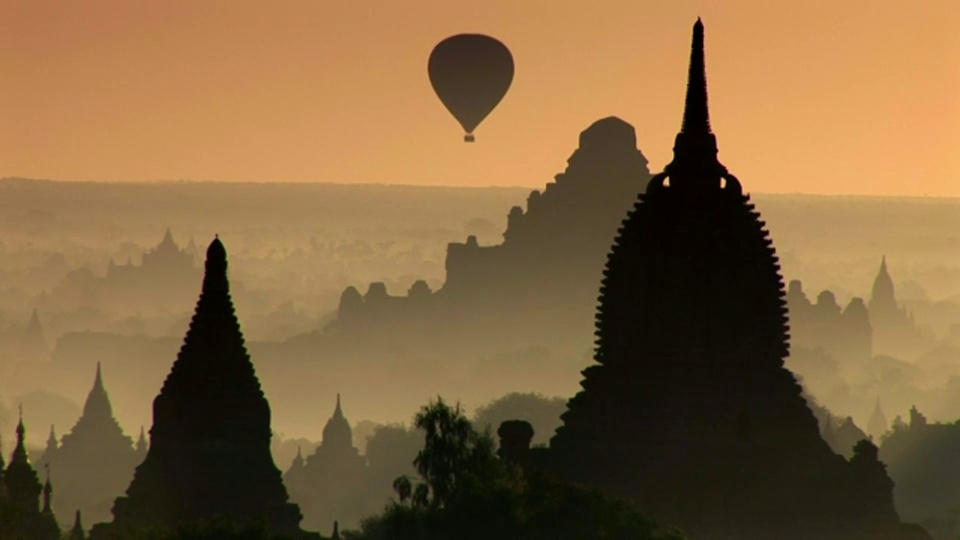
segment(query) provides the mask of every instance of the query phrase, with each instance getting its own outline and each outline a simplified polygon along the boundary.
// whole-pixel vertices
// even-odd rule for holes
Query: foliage
[[[414,420],[425,435],[424,445],[414,462],[421,479],[416,483],[408,477],[400,477],[393,483],[398,500],[389,504],[381,515],[365,519],[359,532],[346,532],[341,535],[348,539],[359,540],[510,539],[591,539],[668,540],[682,538],[675,534],[658,533],[656,526],[628,503],[611,499],[598,492],[558,481],[540,472],[528,472],[497,458],[489,431],[477,432],[458,406],[451,407],[439,398],[421,409]]]

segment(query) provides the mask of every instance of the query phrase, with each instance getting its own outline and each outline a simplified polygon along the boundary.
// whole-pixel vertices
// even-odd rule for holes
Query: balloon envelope
[[[428,61],[428,71],[432,86],[442,102],[458,121],[466,133],[465,139],[468,143],[473,140],[472,133],[504,97],[512,82],[514,71],[514,63],[510,51],[503,43],[489,36],[477,34],[460,34],[444,39],[434,48]]]

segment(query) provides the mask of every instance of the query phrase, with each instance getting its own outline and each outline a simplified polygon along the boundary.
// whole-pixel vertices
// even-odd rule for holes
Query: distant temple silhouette
[[[51,505],[52,485],[48,466],[46,482],[41,484],[36,471],[30,462],[25,443],[25,427],[21,416],[16,429],[17,441],[8,465],[4,469],[2,456],[0,456],[0,538],[19,540],[60,540],[60,531]],[[40,508],[41,495],[43,504]]]
[[[873,284],[871,297],[868,306],[870,313],[870,318],[875,331],[874,335],[875,347],[878,352],[899,358],[912,359],[918,354],[922,338],[911,313],[901,306],[897,300],[893,282],[887,268],[885,255],[881,261],[880,268]]]
[[[868,423],[867,426],[870,436],[875,440],[879,442],[882,436],[889,430],[890,426],[881,406],[881,402],[878,395],[875,406]]]
[[[110,259],[104,277],[97,277],[87,267],[71,271],[58,286],[55,294],[64,298],[69,298],[82,304],[96,306],[135,305],[160,311],[181,309],[183,304],[195,293],[195,285],[202,275],[196,263],[197,249],[192,239],[184,249],[177,245],[170,230],[168,228],[159,244],[143,253],[140,264],[135,264],[129,259],[121,265]]]
[[[358,501],[343,495],[349,488],[367,480],[367,461],[353,444],[352,428],[343,413],[339,393],[334,412],[324,427],[322,442],[305,461],[299,452],[284,477],[292,499],[299,504],[304,514],[304,526],[313,529],[324,530],[337,520],[359,523],[364,508],[355,505]]]
[[[81,511],[90,524],[111,519],[111,509],[114,499],[122,494],[131,481],[135,467],[143,461],[144,454],[135,449],[133,440],[125,434],[114,416],[109,397],[103,383],[100,365],[98,364],[94,381],[84,406],[82,415],[70,432],[64,436],[59,445],[52,427],[46,450],[38,462],[51,465],[57,471],[58,487],[54,500],[58,508]]]
[[[91,538],[124,538],[135,530],[148,527],[175,528],[180,525],[227,519],[242,527],[265,524],[270,532],[295,537],[313,537],[300,529],[301,513],[297,505],[288,502],[288,495],[270,452],[270,409],[246,349],[229,291],[226,250],[219,239],[214,239],[207,251],[202,291],[182,348],[153,406],[154,422],[150,432],[151,443],[145,461],[138,466],[125,496],[117,499],[113,508],[114,522],[93,527]]]
[[[597,338],[596,363],[583,371],[582,390],[571,401],[549,449],[523,449],[530,430],[511,428],[502,432],[512,438],[500,446],[518,461],[544,465],[566,477],[633,500],[661,524],[678,526],[693,538],[806,540],[813,539],[926,538],[925,533],[900,524],[892,501],[892,484],[870,441],[858,442],[850,462],[833,452],[826,443],[793,375],[783,365],[788,352],[787,309],[778,260],[769,235],[739,181],[717,160],[718,146],[709,124],[702,23],[695,24],[682,129],[676,138],[673,161],[650,181],[647,191],[626,218],[609,254],[596,315]]]
[[[502,244],[482,247],[472,235],[463,243],[448,244],[445,284],[435,292],[423,281],[416,281],[405,296],[389,296],[384,283],[372,283],[364,294],[350,286],[342,294],[336,317],[324,332],[363,344],[374,343],[387,346],[397,340],[413,340],[448,351],[454,346],[475,350],[478,339],[486,338],[499,343],[515,341],[527,344],[538,341],[555,342],[558,336],[581,340],[588,347],[591,312],[606,252],[621,219],[650,178],[646,159],[638,149],[634,128],[616,116],[598,120],[580,134],[579,147],[568,160],[568,168],[543,189],[530,192],[526,210],[517,205],[510,210]],[[463,332],[473,333],[465,341]]]
[[[803,347],[811,350],[820,349],[838,359],[861,362],[869,360],[873,355],[873,329],[866,306],[861,298],[854,298],[842,309],[831,291],[823,291],[818,295],[816,303],[810,302],[803,290],[800,280],[792,280],[789,285],[786,297],[790,316],[791,342],[794,347]]]
[[[912,317],[897,301],[893,283],[883,256],[868,303],[859,298],[854,298],[842,310],[831,291],[823,291],[818,295],[816,303],[811,303],[802,289],[802,283],[798,280],[791,281],[787,295],[790,316],[791,336],[793,345],[813,350],[819,348],[838,360],[859,362],[870,359],[874,354],[884,354],[910,361],[924,349],[923,336]]]

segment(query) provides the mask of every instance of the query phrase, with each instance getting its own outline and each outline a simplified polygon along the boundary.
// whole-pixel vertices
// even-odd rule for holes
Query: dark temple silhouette
[[[534,451],[539,460],[569,479],[635,500],[661,524],[675,524],[696,539],[784,539],[925,538],[924,533],[900,525],[892,500],[892,485],[869,440],[859,443],[850,462],[833,452],[819,435],[817,422],[801,394],[801,388],[783,362],[788,353],[788,323],[784,288],[771,238],[738,180],[717,159],[718,147],[708,117],[702,22],[695,24],[683,125],[675,141],[673,161],[650,184],[622,225],[609,256],[598,300],[596,364],[583,371],[582,391],[572,398],[548,450]],[[510,444],[502,445],[518,462],[530,462],[521,449],[529,434],[504,425]]]
[[[229,519],[239,526],[266,525],[269,532],[297,537],[308,537],[299,527],[302,516],[298,506],[288,501],[288,495],[270,452],[270,410],[246,349],[229,291],[226,250],[218,238],[208,247],[202,292],[182,348],[153,406],[154,423],[150,431],[151,444],[145,460],[137,469],[125,496],[117,499],[113,509],[114,523],[95,526],[91,538],[122,538],[134,530],[151,527],[167,528],[217,519]]]
[[[0,457],[0,538],[16,540],[60,540],[60,530],[50,502],[53,491],[49,466],[45,483],[41,484],[36,470],[30,462],[25,443],[26,430],[23,422],[22,413],[16,429],[17,441],[9,462],[4,470],[2,457]],[[42,494],[42,508],[38,505]]]

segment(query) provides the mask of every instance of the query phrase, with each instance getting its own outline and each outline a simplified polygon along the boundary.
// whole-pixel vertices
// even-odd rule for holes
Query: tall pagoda
[[[596,363],[583,371],[582,390],[569,403],[546,459],[564,476],[631,499],[661,524],[678,526],[692,537],[719,540],[779,539],[783,540],[897,538],[901,527],[892,502],[892,486],[869,441],[862,445],[852,464],[833,452],[820,436],[817,421],[804,400],[795,377],[784,366],[789,336],[784,286],[777,257],[765,225],[736,178],[718,160],[717,140],[710,127],[704,57],[704,28],[699,18],[694,28],[684,115],[672,162],[651,180],[646,191],[628,214],[611,249],[601,285],[596,320]]]
[[[218,238],[207,249],[202,291],[182,348],[153,406],[153,422],[146,459],[138,466],[125,496],[117,499],[113,507],[114,523],[93,528],[91,538],[120,538],[136,529],[152,527],[171,529],[175,527],[227,519],[239,527],[265,525],[271,533],[299,537],[307,535],[299,527],[302,516],[298,506],[288,502],[288,495],[270,451],[270,410],[246,348],[229,291],[226,250]]]

